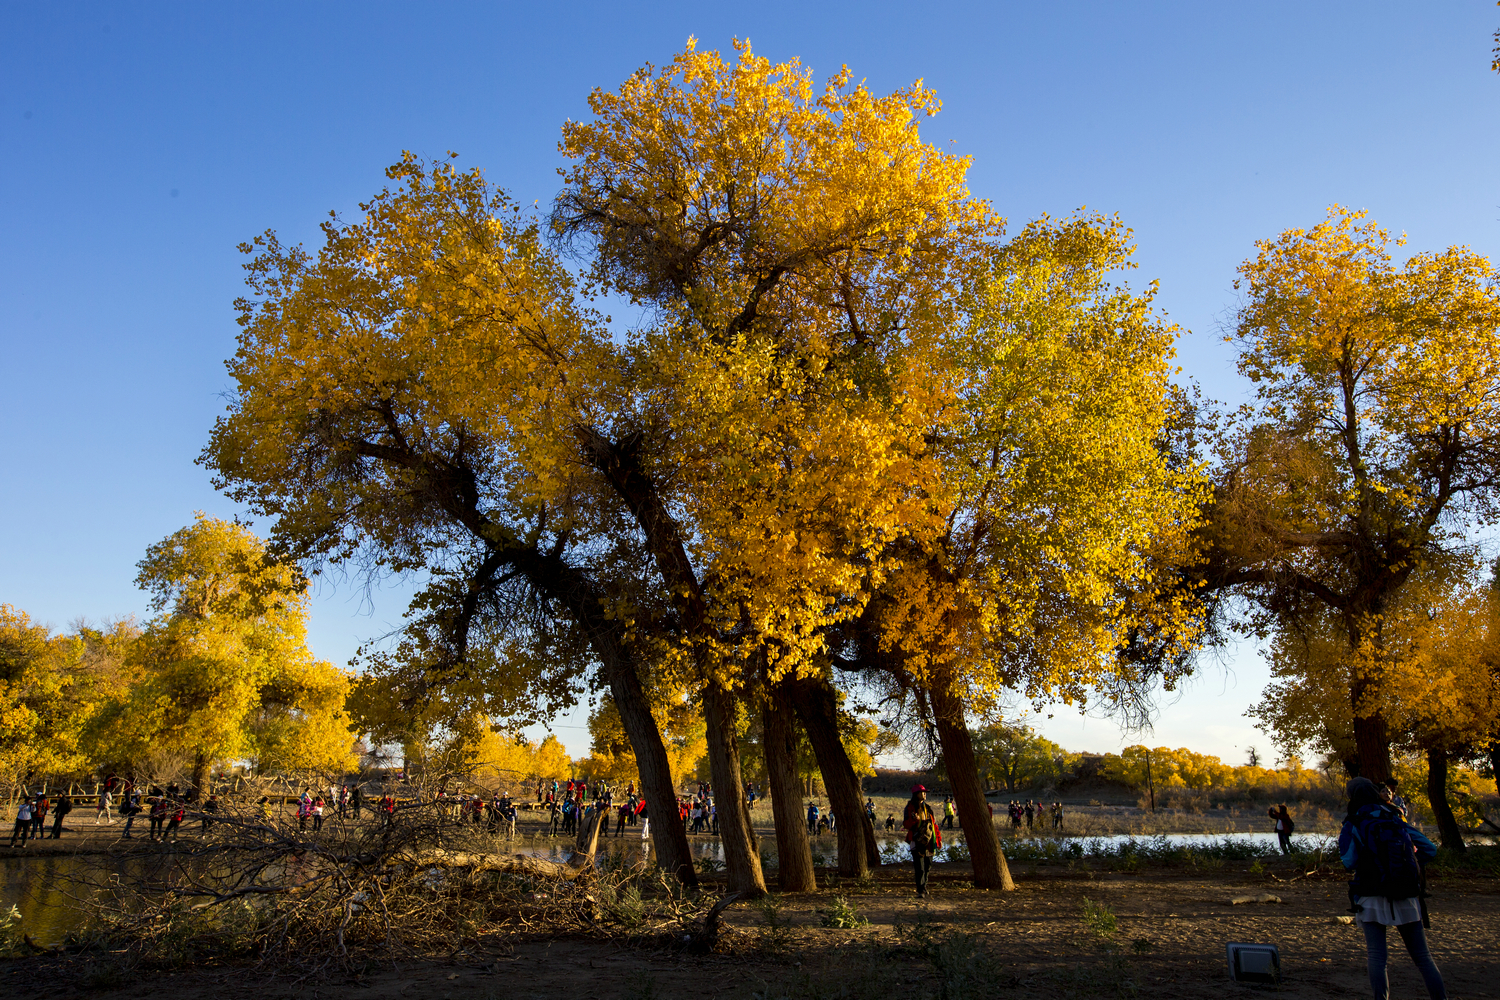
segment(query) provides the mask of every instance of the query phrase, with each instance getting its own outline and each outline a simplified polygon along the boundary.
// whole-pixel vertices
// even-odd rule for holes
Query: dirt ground
[[[664,940],[508,934],[502,927],[484,936],[482,950],[436,961],[367,968],[364,974],[241,966],[121,975],[88,959],[43,957],[0,963],[0,995],[138,996],[141,989],[216,1000],[339,997],[448,1000],[720,997],[753,999],[929,997],[1119,997],[1202,998],[1270,991],[1287,998],[1368,996],[1363,939],[1357,926],[1338,921],[1348,905],[1342,876],[1303,876],[1286,861],[1258,874],[1231,867],[1202,873],[1167,869],[1128,873],[1056,868],[1017,870],[1014,894],[974,891],[961,865],[935,865],[932,898],[920,903],[910,891],[908,868],[887,867],[864,886],[848,884],[814,894],[772,896],[771,907],[749,904],[726,910],[727,928],[714,955],[686,955]],[[1439,875],[1432,880],[1430,944],[1453,998],[1500,998],[1500,879]],[[1232,941],[1277,944],[1285,980],[1277,987],[1236,986],[1227,979],[1224,945]],[[1423,997],[1421,982],[1393,934],[1392,997]],[[844,930],[821,925],[841,895],[868,925]],[[1113,934],[1097,934],[1084,919],[1086,901],[1109,908],[1117,922]],[[1232,905],[1233,895],[1274,893],[1281,902]]]

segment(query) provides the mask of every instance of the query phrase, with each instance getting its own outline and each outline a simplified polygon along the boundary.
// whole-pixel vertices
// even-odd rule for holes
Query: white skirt
[[[1421,921],[1421,914],[1419,900],[1415,898],[1393,900],[1387,897],[1377,896],[1355,897],[1360,908],[1359,921],[1383,924],[1387,926],[1394,926]]]

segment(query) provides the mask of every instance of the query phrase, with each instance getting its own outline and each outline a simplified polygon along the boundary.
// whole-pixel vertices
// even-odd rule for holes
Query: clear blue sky
[[[1464,242],[1493,257],[1500,249],[1500,177],[1495,168],[1500,78],[1488,70],[1500,10],[1486,0],[1427,3],[1187,3],[773,4],[419,4],[68,4],[5,2],[0,8],[0,600],[53,624],[146,611],[131,578],[144,548],[203,511],[234,514],[194,461],[229,386],[222,362],[234,349],[232,301],[242,288],[238,243],[267,228],[308,241],[330,208],[350,214],[404,149],[435,155],[452,148],[526,203],[555,194],[559,124],[584,114],[590,89],[614,86],[643,62],[664,63],[691,36],[720,49],[740,35],[773,60],[797,56],[823,77],[844,64],[882,90],[925,78],[946,103],[925,134],[975,158],[970,184],[1015,223],[1084,206],[1120,214],[1138,235],[1139,281],[1160,280],[1162,306],[1187,330],[1179,360],[1218,399],[1242,398],[1221,328],[1234,305],[1233,272],[1257,238],[1316,221],[1330,202],[1367,208],[1422,249]],[[1241,715],[1265,681],[1254,653],[1238,650],[1165,708],[1153,740],[1238,757],[1247,743],[1267,744]],[[405,588],[374,592],[322,585],[312,621],[314,651],[338,662],[400,619]],[[1113,749],[1121,739],[1112,723],[1060,715],[1042,729],[1073,749]],[[587,750],[581,729],[558,729],[573,754]]]

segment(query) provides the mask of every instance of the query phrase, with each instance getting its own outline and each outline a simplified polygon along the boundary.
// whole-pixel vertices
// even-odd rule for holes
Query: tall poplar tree
[[[181,751],[192,761],[192,786],[205,795],[210,767],[231,758],[248,758],[262,766],[339,773],[353,763],[353,738],[343,711],[349,676],[312,656],[306,646],[307,586],[301,571],[269,556],[261,542],[244,526],[199,515],[195,522],[150,547],[139,565],[138,585],[151,593],[153,609],[162,612],[135,641],[129,657],[140,666],[138,678],[115,709],[141,746]]]
[[[1207,583],[1247,599],[1249,612],[1242,626],[1259,634],[1316,632],[1325,624],[1336,640],[1332,651],[1352,717],[1351,769],[1376,780],[1390,775],[1392,732],[1386,706],[1400,662],[1388,628],[1407,586],[1463,555],[1471,528],[1494,522],[1500,507],[1500,288],[1489,260],[1463,247],[1413,255],[1400,264],[1392,256],[1404,243],[1359,213],[1333,207],[1324,222],[1257,243],[1257,256],[1240,267],[1246,298],[1236,325],[1240,371],[1257,386],[1256,398],[1226,442],[1214,498]]]

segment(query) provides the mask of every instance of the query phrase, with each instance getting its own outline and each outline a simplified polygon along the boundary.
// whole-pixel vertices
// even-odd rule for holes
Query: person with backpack
[[[911,849],[918,898],[926,898],[928,877],[934,854],[941,846],[941,834],[937,820],[931,808],[926,801],[926,788],[920,784],[913,786],[911,799],[905,807],[903,823]]]
[[[39,841],[43,839],[45,821],[51,806],[51,802],[44,791],[37,795],[32,807],[32,838]]]
[[[1374,781],[1358,777],[1348,784],[1349,804],[1338,842],[1343,867],[1355,873],[1349,891],[1352,906],[1367,942],[1369,979],[1376,1000],[1387,1000],[1389,993],[1387,970],[1387,926],[1395,926],[1409,954],[1426,984],[1431,1000],[1444,1000],[1446,993],[1443,980],[1428,951],[1424,931],[1425,919],[1423,865],[1437,854],[1434,843],[1406,822],[1398,809],[1384,801]]]
[[[1284,803],[1278,807],[1273,807],[1268,810],[1268,816],[1274,820],[1274,829],[1278,837],[1281,850],[1283,854],[1291,854],[1290,836],[1295,826]]]

